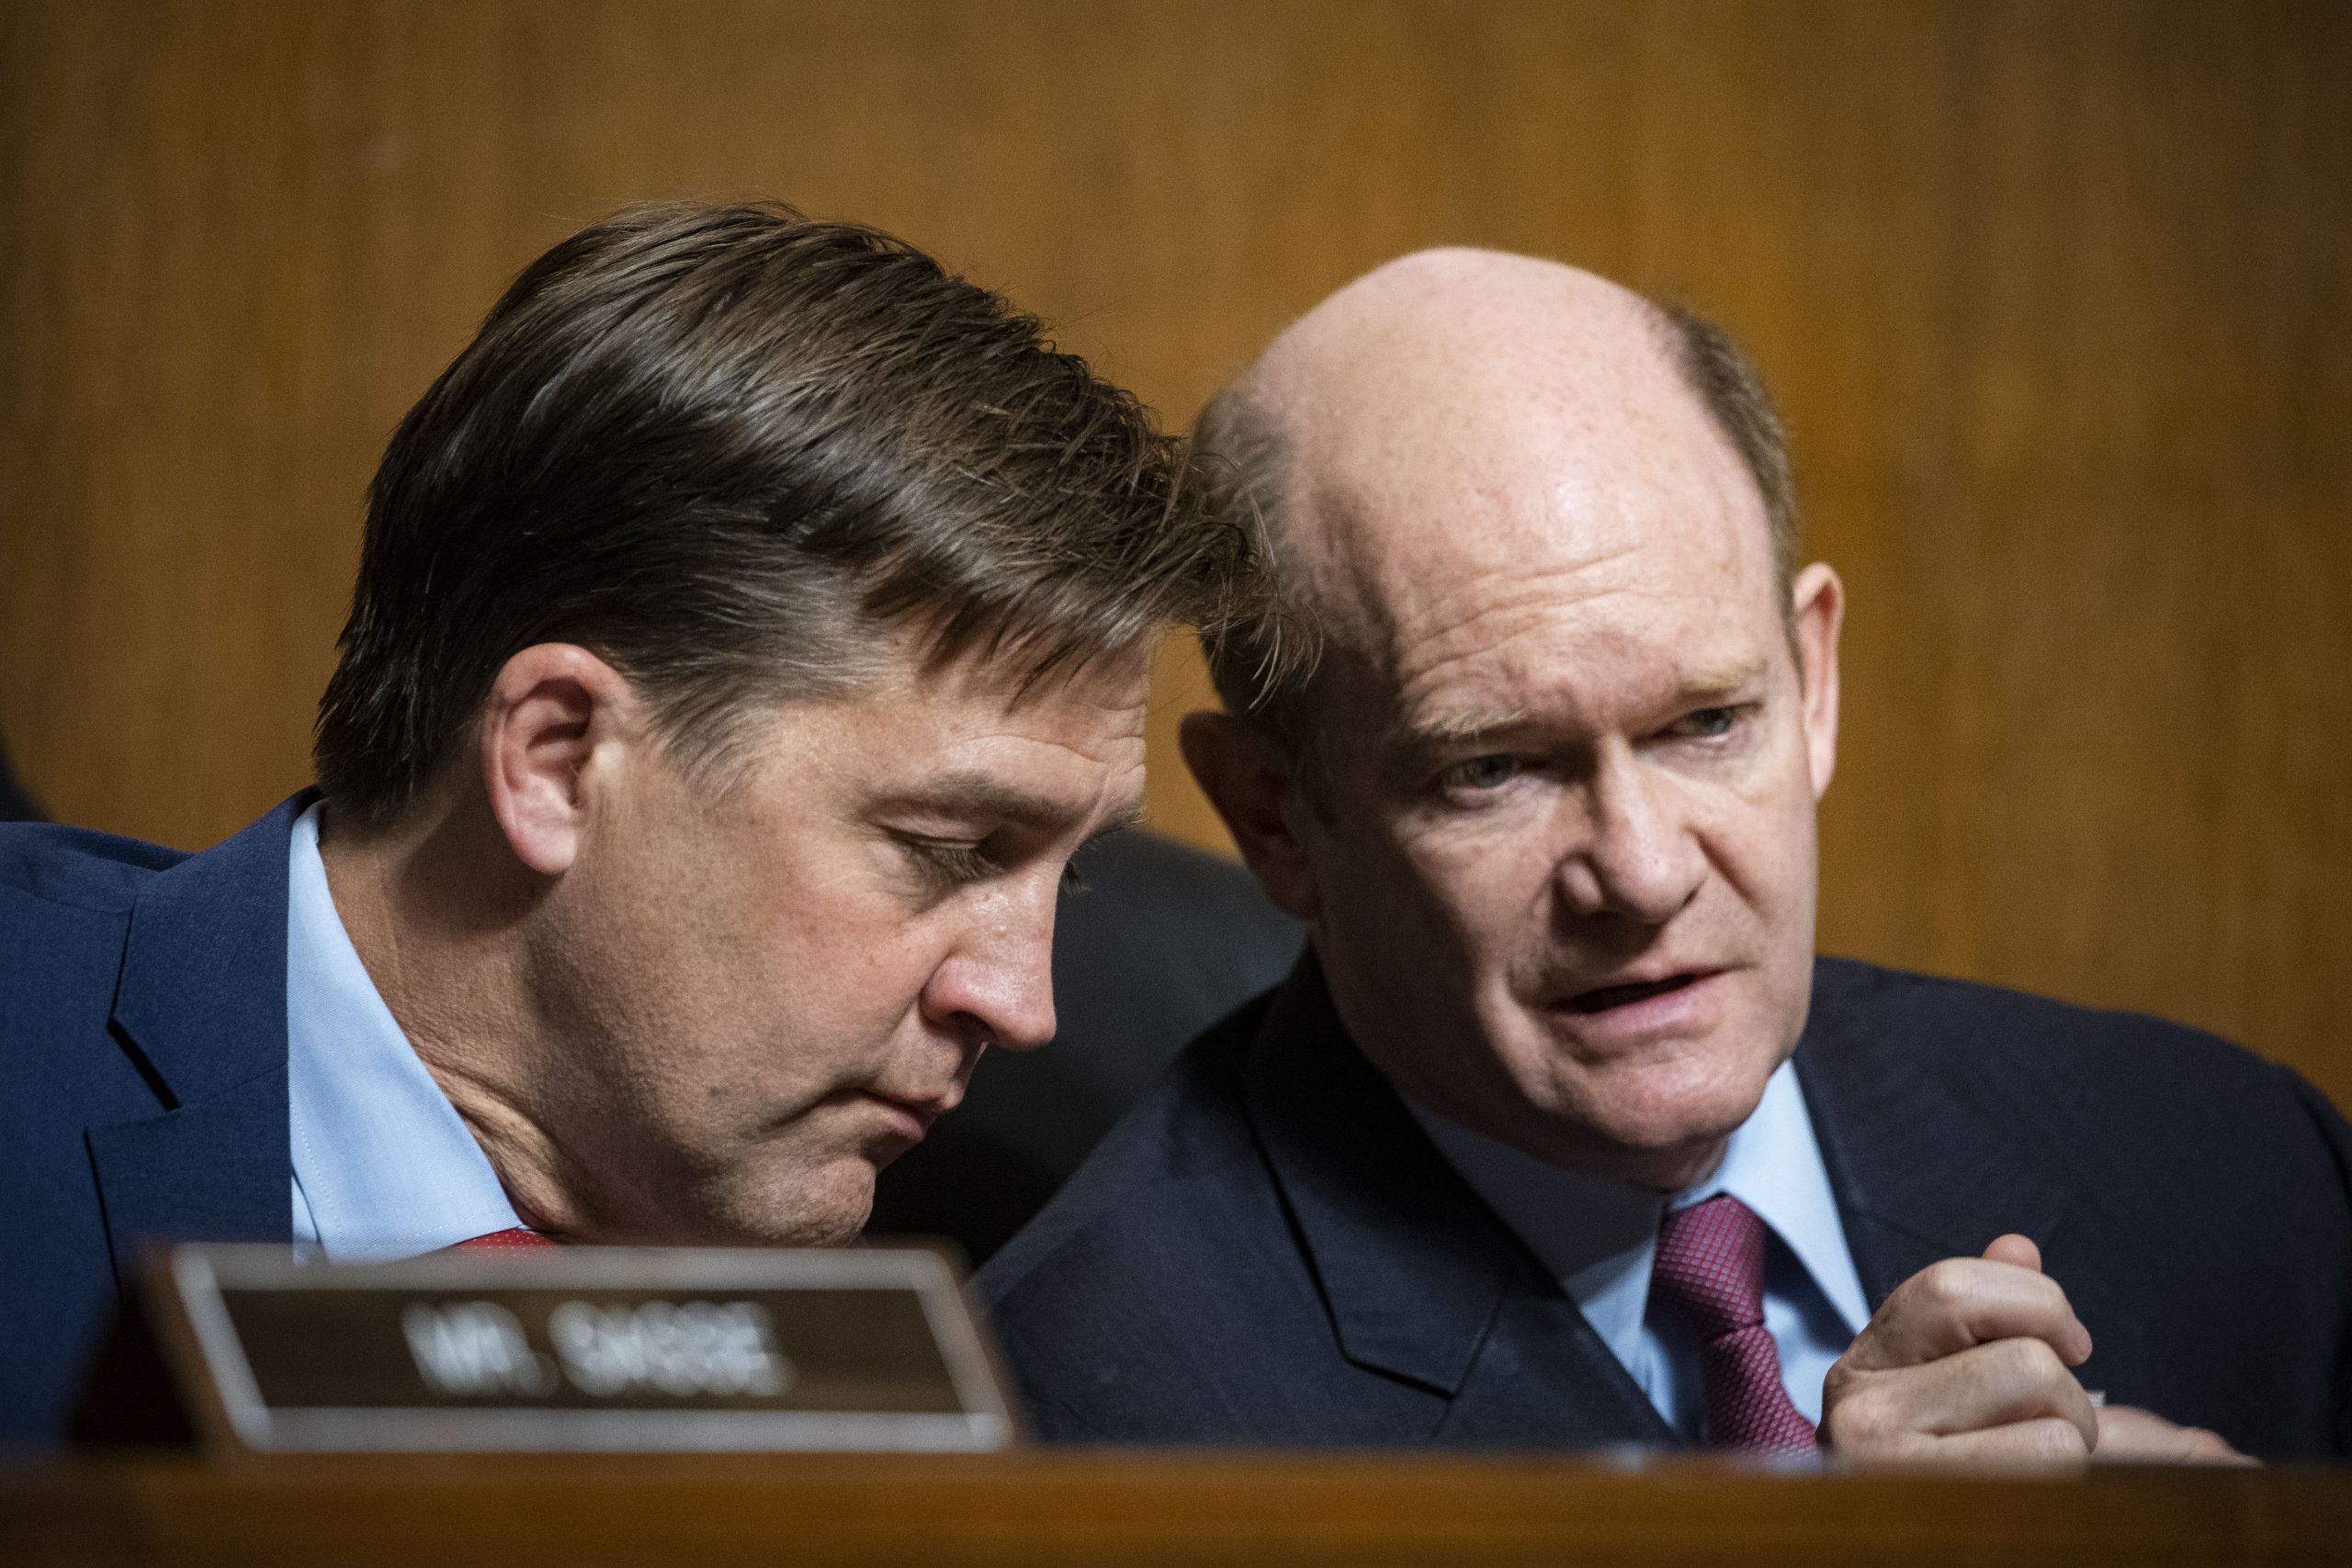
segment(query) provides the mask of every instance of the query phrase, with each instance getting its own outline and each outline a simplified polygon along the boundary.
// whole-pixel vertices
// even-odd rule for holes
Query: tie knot
[[[1703,1343],[1762,1325],[1766,1226],[1760,1219],[1736,1198],[1724,1193],[1666,1216],[1660,1226],[1654,1268],[1653,1294],[1658,1303],[1679,1317]]]

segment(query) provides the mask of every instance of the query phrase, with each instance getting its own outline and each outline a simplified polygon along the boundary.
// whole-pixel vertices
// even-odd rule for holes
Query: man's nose
[[[1611,915],[1646,925],[1662,925],[1690,903],[1706,874],[1706,858],[1674,803],[1673,791],[1650,777],[1637,756],[1628,753],[1602,758],[1587,788],[1584,841],[1562,861],[1559,882],[1570,911],[1582,917]]]
[[[1001,909],[985,924],[977,925],[934,970],[924,990],[923,1006],[935,1023],[944,1024],[974,1044],[984,1043],[1018,1051],[1046,1044],[1057,1030],[1051,968],[1053,914],[1050,897],[1041,909]]]

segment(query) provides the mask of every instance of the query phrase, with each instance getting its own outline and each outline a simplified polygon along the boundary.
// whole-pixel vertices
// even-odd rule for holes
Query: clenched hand
[[[2010,1234],[1996,1239],[1980,1258],[1947,1258],[1918,1272],[1895,1291],[1826,1376],[1820,1436],[1824,1447],[1849,1457],[1958,1462],[2078,1465],[2095,1457],[2101,1461],[2251,1463],[2213,1433],[2177,1426],[2142,1409],[2095,1406],[2071,1370],[2089,1358],[2092,1341],[2056,1282],[2041,1272],[2039,1250],[2028,1237]]]

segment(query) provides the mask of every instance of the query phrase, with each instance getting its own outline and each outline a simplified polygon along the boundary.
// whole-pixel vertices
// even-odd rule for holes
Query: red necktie
[[[560,1245],[545,1235],[526,1228],[514,1227],[477,1236],[454,1245],[452,1250],[466,1249],[551,1247]]]
[[[1739,1450],[1813,1449],[1816,1431],[1792,1403],[1781,1379],[1776,1344],[1765,1325],[1762,1302],[1767,1229],[1761,1220],[1736,1199],[1725,1193],[1666,1216],[1659,1229],[1651,1300],[1687,1326],[1699,1341],[1706,1442],[1712,1448]]]

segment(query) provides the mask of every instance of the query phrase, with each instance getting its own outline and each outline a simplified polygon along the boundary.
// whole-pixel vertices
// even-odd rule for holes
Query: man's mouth
[[[961,1094],[953,1093],[923,1098],[902,1097],[870,1089],[864,1091],[868,1097],[899,1111],[913,1122],[915,1134],[919,1139],[943,1113],[951,1108]]]
[[[1581,1015],[1599,1014],[1679,991],[1710,977],[1715,970],[1681,971],[1655,980],[1615,984],[1595,987],[1571,996],[1565,1003],[1566,1010]]]

